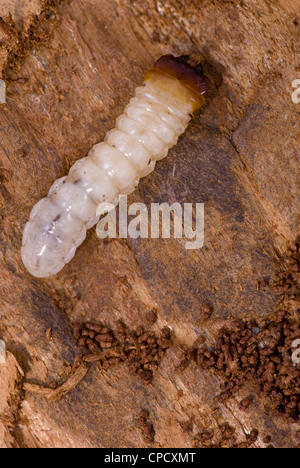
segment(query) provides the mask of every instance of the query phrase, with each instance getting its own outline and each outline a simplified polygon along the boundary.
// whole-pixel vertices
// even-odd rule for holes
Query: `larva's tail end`
[[[161,72],[169,75],[180,81],[181,83],[190,88],[199,96],[204,96],[207,92],[210,86],[210,82],[208,78],[204,75],[203,70],[202,64],[200,63],[194,65],[189,62],[189,56],[185,55],[177,57],[170,55],[163,55],[155,64],[153,68]]]

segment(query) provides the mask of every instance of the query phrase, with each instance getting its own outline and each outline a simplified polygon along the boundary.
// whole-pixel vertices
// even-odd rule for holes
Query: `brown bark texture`
[[[295,447],[299,425],[268,412],[268,400],[261,395],[250,378],[229,400],[219,401],[221,380],[219,376],[192,363],[180,373],[178,368],[185,350],[194,346],[203,335],[213,344],[219,330],[231,320],[267,317],[276,310],[277,294],[271,287],[259,287],[262,281],[274,282],[289,243],[295,240],[299,231],[299,193],[300,105],[292,101],[293,81],[300,78],[299,34],[300,0],[194,0],[139,1],[131,0],[0,0],[0,77],[6,84],[6,103],[0,105],[0,337],[6,343],[6,363],[0,365],[0,446],[7,447],[193,447],[196,434],[228,424],[234,431],[239,442],[255,428],[259,432],[253,447],[266,447],[265,436],[270,436],[275,447]],[[197,113],[178,143],[129,198],[128,202],[205,203],[205,244],[200,250],[187,250],[181,239],[137,239],[100,241],[93,228],[73,260],[57,275],[45,280],[34,279],[24,268],[20,256],[23,229],[34,204],[44,197],[54,181],[66,174],[76,160],[86,156],[92,146],[103,139],[156,59],[166,53],[189,54],[202,62],[212,86],[203,109]],[[140,326],[157,334],[166,326],[171,330],[172,344],[163,355],[150,383],[133,374],[122,361],[106,369],[100,362],[77,362],[85,352],[78,346],[72,332],[73,324],[89,321],[112,327],[121,319],[130,330]],[[154,434],[149,438],[140,422],[141,410],[146,410]],[[240,401],[250,395],[254,403],[245,411],[241,408]],[[149,326],[149,313],[155,310],[157,322]],[[212,316],[203,318],[202,310],[211,307]]]

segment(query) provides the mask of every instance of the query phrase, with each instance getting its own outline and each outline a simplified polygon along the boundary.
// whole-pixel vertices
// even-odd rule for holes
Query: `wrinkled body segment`
[[[67,176],[56,181],[45,198],[40,201],[33,209],[29,221],[25,227],[21,254],[23,262],[29,272],[36,277],[46,277],[58,273],[74,256],[77,248],[85,239],[87,230],[96,224],[100,218],[96,216],[97,206],[103,203],[112,203],[116,205],[121,194],[130,194],[136,187],[140,179],[153,171],[157,161],[167,156],[168,151],[177,141],[179,136],[185,131],[193,112],[203,104],[204,99],[202,95],[207,91],[209,80],[191,66],[172,56],[164,56],[156,64],[154,68],[147,73],[143,86],[137,88],[134,97],[116,122],[116,127],[107,134],[103,142],[94,146],[87,157],[76,162]]]

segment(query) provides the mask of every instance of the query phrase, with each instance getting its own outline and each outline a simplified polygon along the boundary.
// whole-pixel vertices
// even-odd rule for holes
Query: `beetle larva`
[[[170,54],[160,58],[146,75],[143,86],[137,88],[134,96],[126,108],[124,114],[117,119],[115,129],[109,131],[103,142],[94,146],[87,157],[76,162],[67,176],[56,181],[45,198],[40,201],[33,209],[23,234],[22,257],[23,263],[32,275],[38,277],[47,277],[60,271],[73,257],[77,248],[85,239],[87,230],[96,224],[100,218],[96,216],[97,206],[103,203],[117,203],[120,194],[130,194],[136,187],[141,177],[145,177],[154,169],[156,161],[164,158],[186,128],[194,111],[202,106],[209,84],[208,78],[204,76],[201,65],[194,67],[188,63],[186,56],[176,58]]]

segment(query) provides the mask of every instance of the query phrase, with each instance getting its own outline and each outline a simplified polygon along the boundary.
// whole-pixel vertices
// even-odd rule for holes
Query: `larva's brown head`
[[[203,70],[201,64],[194,66],[188,63],[188,56],[175,57],[172,55],[164,55],[154,64],[154,69],[158,70],[179,80],[183,84],[192,89],[197,95],[201,96],[205,95],[209,88],[210,83],[208,78],[203,74]]]
[[[153,68],[148,71],[145,77],[145,82],[151,82],[151,85],[160,90],[173,96],[177,101],[190,108],[193,113],[204,104],[204,96],[209,88],[209,79],[203,74],[203,70],[200,64],[194,66],[189,63],[187,56],[175,57],[172,55],[164,55],[156,62]]]

